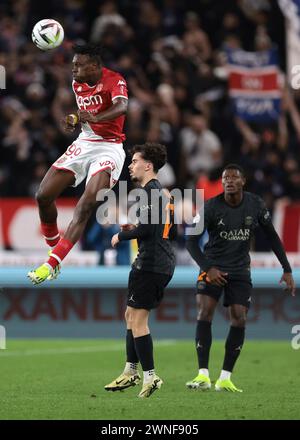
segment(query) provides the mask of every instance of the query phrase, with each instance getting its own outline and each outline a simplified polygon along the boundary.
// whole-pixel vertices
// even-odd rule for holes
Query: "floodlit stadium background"
[[[289,0],[292,21],[287,21],[280,9],[281,1],[259,0],[221,1],[217,0],[113,1],[54,0],[45,3],[38,0],[1,0],[0,5],[0,67],[0,118],[0,349],[1,365],[1,397],[0,418],[98,418],[107,419],[154,418],[299,418],[296,393],[299,358],[297,333],[300,323],[300,297],[290,298],[278,284],[282,272],[262,233],[258,232],[252,246],[253,299],[248,321],[246,344],[234,376],[247,392],[238,401],[218,399],[214,394],[206,394],[204,404],[199,406],[199,395],[188,393],[183,385],[196,371],[194,336],[196,314],[194,292],[197,269],[185,249],[182,226],[176,246],[177,269],[160,308],[151,315],[151,331],[155,341],[157,368],[165,379],[164,387],[152,408],[135,403],[133,389],[119,396],[103,395],[103,385],[119,373],[124,361],[124,313],[128,272],[136,251],[136,244],[125,245],[117,251],[110,249],[110,238],[119,228],[118,224],[102,229],[93,214],[83,238],[65,260],[62,273],[56,281],[32,288],[26,277],[27,271],[43,261],[47,251],[41,235],[34,195],[49,166],[71,143],[75,136],[63,133],[59,121],[64,115],[74,111],[75,103],[71,88],[72,43],[89,41],[102,44],[104,65],[123,74],[128,82],[130,101],[125,130],[127,138],[125,147],[148,140],[161,142],[167,146],[169,162],[159,175],[162,184],[171,189],[203,188],[207,198],[219,192],[221,167],[230,162],[236,162],[243,166],[247,175],[247,189],[263,197],[271,211],[274,223],[288,253],[297,285],[300,281],[300,83],[298,79],[300,24],[297,0]],[[273,81],[265,81],[258,71],[251,77],[229,76],[226,53],[239,49],[256,52],[263,50],[278,54],[278,67],[271,67]],[[33,24],[44,18],[54,18],[64,26],[65,39],[61,47],[50,52],[39,51],[30,40]],[[82,184],[79,188],[67,190],[59,201],[59,228],[63,232],[71,219],[76,202],[84,188]],[[225,340],[229,323],[226,313],[220,303],[213,325],[213,338]],[[230,95],[247,93],[251,90],[261,93],[255,107],[240,106],[235,109]],[[215,342],[212,352],[212,378],[217,377],[223,356],[223,342]],[[127,170],[128,158],[121,177],[132,188]],[[265,111],[271,107],[273,122],[264,121]],[[263,99],[270,85],[274,93],[268,102]],[[249,115],[254,120],[244,123]]]
[[[298,287],[300,283],[300,89],[291,67],[300,64],[299,53],[300,35],[295,24],[285,19],[278,3],[266,0],[220,1],[216,0],[108,1],[54,0],[43,4],[36,0],[2,0],[0,6],[0,65],[5,67],[5,82],[1,77],[0,104],[0,286],[0,325],[5,327],[8,349],[10,338],[120,338],[124,333],[123,315],[129,266],[136,252],[136,244],[132,243],[116,251],[110,248],[110,237],[118,230],[118,226],[100,227],[93,215],[81,241],[66,259],[61,276],[54,282],[32,287],[26,277],[27,271],[44,260],[47,251],[41,235],[34,195],[42,178],[51,164],[77,136],[64,133],[59,124],[60,118],[76,109],[71,87],[72,44],[85,41],[102,43],[104,65],[123,74],[128,83],[130,101],[125,130],[127,138],[125,147],[146,141],[158,141],[167,145],[169,162],[159,175],[162,184],[169,188],[203,188],[207,198],[219,192],[222,166],[235,161],[244,167],[247,177],[247,189],[263,196],[272,214],[274,223],[288,253]],[[252,246],[252,259],[254,292],[247,333],[250,339],[292,340],[292,327],[300,323],[300,298],[290,299],[278,284],[282,272],[262,233],[258,232]],[[178,266],[162,306],[153,313],[151,325],[154,338],[190,339],[192,356],[196,312],[193,295],[197,269],[185,250],[183,228],[181,227],[176,249]],[[249,51],[274,51],[278,56],[278,66],[272,66],[276,84],[265,110],[264,92],[271,86],[256,70],[254,78],[230,78],[225,54],[238,49]],[[31,28],[42,18],[54,18],[64,26],[65,40],[60,48],[49,52],[39,51],[31,42]],[[71,219],[76,201],[83,190],[83,185],[75,189],[68,189],[58,203],[60,229],[62,233]],[[225,339],[228,320],[221,305],[214,322],[214,337]],[[235,107],[232,98],[239,99],[250,91],[262,92],[254,107]],[[130,190],[127,159],[121,178],[127,181]]]
[[[106,66],[121,72],[128,81],[130,102],[126,125],[126,147],[149,140],[166,143],[170,162],[160,174],[161,183],[170,188],[204,188],[207,197],[216,193],[220,186],[219,177],[223,164],[236,161],[245,168],[248,180],[247,189],[262,196],[272,212],[274,224],[283,241],[299,282],[300,251],[300,92],[291,87],[290,63],[294,55],[291,48],[286,51],[286,43],[292,34],[276,2],[264,1],[217,2],[141,1],[53,1],[41,6],[39,1],[13,1],[2,1],[0,8],[0,63],[6,70],[6,87],[0,94],[1,146],[0,169],[0,240],[1,284],[6,293],[1,300],[1,320],[9,336],[38,335],[107,337],[121,335],[123,302],[125,296],[128,267],[136,252],[136,243],[126,244],[116,252],[110,248],[110,238],[119,225],[101,229],[94,214],[81,241],[66,259],[62,275],[57,282],[33,289],[26,278],[27,270],[43,261],[46,249],[41,236],[34,194],[47,169],[72,141],[76,135],[64,134],[59,123],[61,117],[75,109],[71,86],[72,43],[89,40],[103,44],[103,59]],[[258,117],[246,126],[243,117],[235,112],[229,97],[230,83],[225,55],[227,48],[252,51],[277,49],[281,84],[281,111],[272,123]],[[258,232],[252,246],[253,278],[256,287],[249,325],[252,337],[289,338],[292,325],[300,321],[298,300],[290,301],[278,286],[281,272],[277,262],[262,234]],[[184,248],[183,227],[177,244],[178,269],[162,307],[153,317],[160,336],[192,337],[195,314],[192,294],[197,270]],[[62,47],[51,52],[40,52],[31,42],[31,29],[35,22],[47,16],[62,22],[66,37]],[[83,185],[75,190],[67,190],[59,203],[59,225],[62,232],[70,220],[76,200],[83,190]],[[20,306],[28,311],[28,316],[16,309],[9,312],[9,297],[24,292]],[[222,337],[224,318],[220,311],[216,324],[218,336]],[[53,300],[67,295],[71,298],[67,305]],[[128,180],[127,161],[121,179]],[[95,296],[102,305],[92,302]]]

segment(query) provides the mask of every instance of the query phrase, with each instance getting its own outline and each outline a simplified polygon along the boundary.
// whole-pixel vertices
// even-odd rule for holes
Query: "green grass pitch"
[[[232,379],[237,386],[245,391],[241,394],[218,393],[211,389],[205,392],[185,389],[185,382],[197,375],[196,358],[193,341],[155,341],[156,372],[164,379],[164,385],[148,399],[137,399],[140,385],[122,392],[106,392],[102,387],[115,378],[122,370],[124,363],[124,341],[120,340],[8,340],[6,350],[0,350],[0,371],[1,375],[0,388],[0,419],[56,419],[141,420],[236,419],[300,419],[300,350],[293,350],[289,341],[246,341]],[[224,350],[224,342],[214,341],[212,348],[210,362],[211,379],[215,382],[221,368]]]

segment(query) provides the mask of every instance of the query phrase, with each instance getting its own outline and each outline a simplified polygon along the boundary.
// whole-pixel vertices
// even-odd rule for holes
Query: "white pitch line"
[[[124,344],[114,345],[106,347],[97,346],[77,347],[71,347],[51,349],[44,349],[20,350],[12,351],[4,350],[0,350],[0,358],[6,357],[10,357],[44,355],[52,355],[84,353],[117,351],[120,350],[125,349],[125,342]],[[154,342],[154,346],[166,346],[173,345],[177,342],[174,340],[163,340]]]

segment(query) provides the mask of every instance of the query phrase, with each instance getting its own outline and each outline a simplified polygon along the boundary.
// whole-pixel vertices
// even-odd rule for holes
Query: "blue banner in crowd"
[[[275,48],[267,51],[253,52],[248,52],[241,50],[228,50],[227,53],[229,73],[229,94],[233,102],[235,114],[245,120],[264,123],[278,120],[280,113],[281,91],[279,76],[278,59],[277,51]]]

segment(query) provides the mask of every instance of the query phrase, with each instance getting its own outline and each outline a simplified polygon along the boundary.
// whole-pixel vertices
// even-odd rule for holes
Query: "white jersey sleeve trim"
[[[55,254],[51,252],[50,256],[56,259],[58,262],[59,263],[61,264],[62,262],[62,260]]]
[[[128,97],[127,97],[123,95],[116,95],[118,96],[114,96],[112,99],[112,101],[117,98],[121,97],[127,99],[128,101]]]

